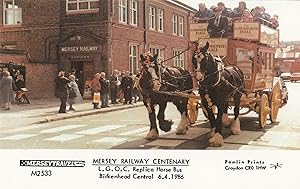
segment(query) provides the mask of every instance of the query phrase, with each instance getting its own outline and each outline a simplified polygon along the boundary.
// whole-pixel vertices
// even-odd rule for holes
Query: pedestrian
[[[139,82],[140,82],[141,74],[139,70],[137,70],[137,73],[134,79],[133,90],[134,102],[136,103],[138,101],[142,101],[143,98],[142,97],[141,90]]]
[[[10,77],[10,72],[6,71],[3,71],[3,75],[1,80],[0,81],[0,105],[5,107],[1,110],[10,110],[11,106],[11,102],[12,104],[14,102],[13,85],[13,79],[11,75]]]
[[[69,77],[70,81],[69,86],[70,89],[68,101],[69,106],[69,110],[75,110],[75,107],[74,109],[73,104],[80,103],[82,102],[82,97],[79,90],[78,86],[75,80],[76,79],[74,75],[70,75]]]
[[[119,74],[119,79],[120,83],[119,92],[118,91],[119,101],[120,103],[124,103],[124,91],[122,89],[121,85],[122,81],[125,76],[125,70],[121,70],[123,71]]]
[[[99,106],[100,100],[100,98],[98,102],[98,97],[96,101],[96,95],[98,95],[98,92],[100,96],[101,85],[99,80],[100,78],[100,74],[98,73],[97,72],[94,76],[94,77],[91,83],[91,93],[94,109],[99,109],[98,104]]]
[[[119,74],[118,76],[119,71],[118,70],[114,70],[113,73],[110,78],[110,95],[111,103],[113,104],[117,104],[117,99],[118,89],[121,82],[119,80]]]
[[[128,71],[127,71],[124,78],[122,79],[121,84],[121,88],[124,93],[124,104],[128,104],[126,103],[132,104],[132,94],[133,84],[133,80],[130,76],[130,72]]]
[[[105,72],[101,72],[100,75],[100,81],[99,79],[101,87],[100,93],[101,99],[101,108],[109,107],[108,105],[109,95],[110,81],[106,79],[106,75]]]
[[[66,113],[66,105],[68,97],[68,84],[70,81],[69,79],[65,77],[65,72],[63,71],[59,71],[57,78],[55,80],[56,85],[55,88],[55,96],[58,98],[60,98],[60,102],[61,102],[59,111],[57,112],[60,113]]]

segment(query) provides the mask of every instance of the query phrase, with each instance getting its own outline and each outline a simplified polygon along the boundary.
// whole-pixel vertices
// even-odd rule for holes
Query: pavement
[[[67,113],[59,114],[58,111],[60,103],[59,99],[53,98],[48,99],[30,100],[31,104],[19,104],[21,105],[14,104],[9,111],[0,111],[0,130],[10,129],[15,127],[27,125],[40,124],[61,120],[90,115],[115,111],[143,106],[143,102],[138,102],[131,105],[123,105],[122,103],[116,104],[109,104],[110,107],[97,109],[93,109],[93,106],[90,100],[84,100],[83,103],[74,105],[75,111],[69,111],[67,108]]]

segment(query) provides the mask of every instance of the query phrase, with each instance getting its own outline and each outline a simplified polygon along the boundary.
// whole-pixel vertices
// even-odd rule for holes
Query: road
[[[209,124],[200,111],[197,123],[190,127],[187,135],[177,136],[174,132],[179,121],[180,115],[173,105],[169,103],[166,113],[166,119],[171,119],[175,122],[170,133],[160,132],[160,137],[156,140],[152,141],[143,139],[149,129],[149,123],[146,109],[142,107],[104,113],[52,122],[41,124],[37,124],[22,126],[15,128],[9,128],[0,131],[0,148],[5,149],[111,149],[188,149],[233,150],[284,149],[300,150],[300,122],[298,121],[299,102],[298,97],[300,93],[300,83],[287,83],[289,98],[288,103],[281,108],[278,117],[278,122],[272,124],[268,120],[267,125],[264,129],[259,128],[258,123],[258,115],[253,112],[247,115],[241,117],[241,135],[230,135],[230,130],[224,127],[225,146],[217,148],[208,147],[208,138]]]

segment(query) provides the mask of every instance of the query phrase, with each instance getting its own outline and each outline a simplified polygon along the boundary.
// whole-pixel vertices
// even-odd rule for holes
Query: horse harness
[[[204,78],[202,81],[202,82],[207,79],[217,74],[218,74],[217,77],[218,77],[215,83],[213,84],[205,85],[200,82],[199,83],[200,87],[201,87],[204,89],[205,93],[204,97],[207,102],[208,106],[208,108],[212,109],[213,103],[211,98],[209,95],[209,91],[219,86],[223,83],[225,82],[225,86],[229,86],[234,89],[226,98],[227,99],[228,99],[234,95],[237,92],[241,94],[246,94],[241,90],[245,87],[242,85],[239,87],[236,86],[231,83],[223,76],[224,72],[226,72],[233,78],[234,78],[232,73],[225,67],[221,59],[217,59],[213,57],[214,59],[214,61],[217,65],[217,70],[214,72],[209,74],[205,74]],[[242,75],[233,67],[232,71],[234,71],[239,77],[240,83],[242,83],[242,79],[241,81]],[[205,70],[206,70],[208,65],[207,63]]]
[[[171,81],[180,79],[184,79],[190,77],[190,73],[176,77],[177,76],[172,76],[174,75],[174,71],[169,69],[168,67],[161,66],[160,62],[158,65],[159,66],[158,70],[158,79],[156,79],[152,78],[152,79],[148,81],[150,82],[154,80],[159,80],[161,84],[170,86],[179,90],[183,90],[180,87],[172,83],[171,82]],[[141,73],[140,78],[142,77],[146,70],[144,67],[145,66],[150,67],[154,67],[154,63],[149,60],[147,60],[141,64],[145,64],[144,65],[141,70]],[[162,76],[164,74],[169,74],[167,75],[171,78],[167,79],[163,79]],[[160,68],[162,68],[162,72],[161,70]]]

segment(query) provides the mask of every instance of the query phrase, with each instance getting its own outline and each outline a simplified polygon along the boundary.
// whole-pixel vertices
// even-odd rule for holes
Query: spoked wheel
[[[188,100],[187,109],[187,113],[189,121],[191,124],[195,123],[198,117],[198,106],[199,100],[194,98],[189,98]],[[195,95],[194,93],[191,94]]]
[[[259,106],[259,113],[258,111],[259,117],[259,126],[262,128],[264,128],[266,124],[267,118],[267,116],[270,112],[268,97],[268,95],[267,94],[263,94],[261,97],[260,103]]]
[[[272,96],[270,104],[270,108],[271,110],[270,115],[270,119],[272,123],[276,122],[277,117],[278,115],[279,109],[281,105],[281,96],[280,92],[281,94],[279,83],[276,83],[272,90]]]

